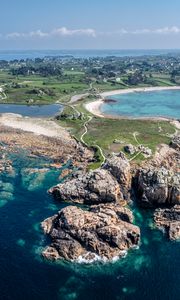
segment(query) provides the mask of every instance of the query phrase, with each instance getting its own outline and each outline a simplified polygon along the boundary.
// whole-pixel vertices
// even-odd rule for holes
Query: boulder
[[[156,209],[154,215],[154,219],[156,224],[158,228],[162,228],[163,229],[167,232],[168,236],[171,240],[175,240],[180,239],[180,205],[175,205],[174,207],[170,208],[160,209]]]
[[[152,168],[147,168],[139,170],[137,175],[137,179],[136,190],[138,198],[140,202],[143,206],[150,206],[169,205],[180,204],[180,174],[169,170],[164,167],[156,168],[150,167]]]
[[[90,204],[94,204],[112,202],[116,202],[119,200],[123,199],[123,195],[120,190],[120,187],[116,179],[112,176],[108,170],[102,169],[98,169],[87,173],[82,172],[78,172],[73,175],[71,179],[66,180],[62,183],[50,189],[49,191],[56,199],[64,201],[66,200],[78,203]]]
[[[139,245],[140,237],[140,228],[132,224],[133,218],[132,214],[130,210],[121,206],[112,204],[105,204],[93,206],[87,211],[75,206],[69,206],[64,208],[56,215],[42,222],[42,227],[45,233],[51,237],[52,244],[43,251],[43,256],[49,259],[62,259],[77,261],[82,259],[90,262],[97,259],[101,259],[106,261],[115,258],[120,257],[129,249]]]
[[[135,147],[131,144],[126,145],[124,147],[124,151],[131,155],[132,155],[137,151],[136,148],[137,147]]]
[[[171,147],[177,150],[180,150],[180,135],[176,135],[176,137],[175,135],[170,144]]]
[[[107,169],[116,179],[119,183],[120,185],[128,188],[130,187],[131,179],[131,169],[130,164],[125,155],[123,154],[125,153],[120,152],[118,156],[114,155],[112,155],[106,159],[106,161],[103,167],[103,169]]]
[[[143,157],[147,157],[145,158],[152,156],[152,150],[149,148],[142,145],[139,145],[138,147],[138,151],[142,151],[140,152],[145,156]]]

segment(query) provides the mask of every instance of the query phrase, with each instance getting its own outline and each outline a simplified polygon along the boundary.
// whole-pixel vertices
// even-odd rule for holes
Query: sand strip
[[[33,133],[37,135],[43,135],[48,137],[52,137],[66,141],[65,140],[70,142],[72,139],[67,131],[53,121],[36,118],[24,117],[20,115],[11,113],[5,113],[0,115],[0,125],[1,125],[24,131]]]

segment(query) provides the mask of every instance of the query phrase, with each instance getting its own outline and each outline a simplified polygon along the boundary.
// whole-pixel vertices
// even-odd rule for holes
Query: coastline
[[[101,111],[101,105],[103,105],[104,101],[105,98],[111,96],[125,94],[139,92],[151,92],[155,91],[172,90],[180,90],[180,86],[168,86],[164,87],[153,87],[137,88],[133,88],[117,90],[100,93],[100,98],[99,99],[88,103],[84,105],[87,111],[98,117],[104,118],[119,119],[130,119],[128,118],[135,119],[145,119],[145,120],[149,119],[160,120],[171,120],[171,118],[163,117],[139,117],[135,118],[123,116],[119,116],[104,114]]]
[[[58,125],[53,121],[48,119],[42,118],[29,117],[25,117],[19,114],[9,113],[3,113],[1,114],[0,115],[0,126],[4,126],[23,131],[32,133],[36,135],[42,135],[51,138],[53,138],[65,140],[70,142],[72,139],[68,132],[62,127]]]

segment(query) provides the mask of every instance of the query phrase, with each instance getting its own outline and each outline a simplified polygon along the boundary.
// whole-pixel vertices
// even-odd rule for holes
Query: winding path
[[[6,86],[6,84],[2,85],[0,87],[0,100],[4,100],[7,99],[7,96],[3,89],[4,86]]]
[[[87,126],[90,121],[91,123],[92,118],[93,118],[92,116],[88,116],[88,120],[84,122],[86,123],[83,124],[83,126],[85,130],[83,134],[81,135],[80,139],[83,144],[87,147],[89,147],[89,145],[84,141],[84,137],[87,133],[88,132],[88,128]],[[98,148],[103,159],[102,163],[100,164],[103,165],[106,159],[106,158],[103,153],[102,148],[100,146],[96,144],[97,145],[93,145]]]

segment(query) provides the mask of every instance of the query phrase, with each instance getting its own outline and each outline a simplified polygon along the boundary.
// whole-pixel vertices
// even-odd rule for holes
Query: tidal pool
[[[138,92],[123,94],[115,95],[106,98],[113,100],[102,104],[100,109],[103,114],[128,117],[136,118],[149,117],[160,117],[173,118],[177,119],[180,118],[180,90],[162,90],[164,91]]]

